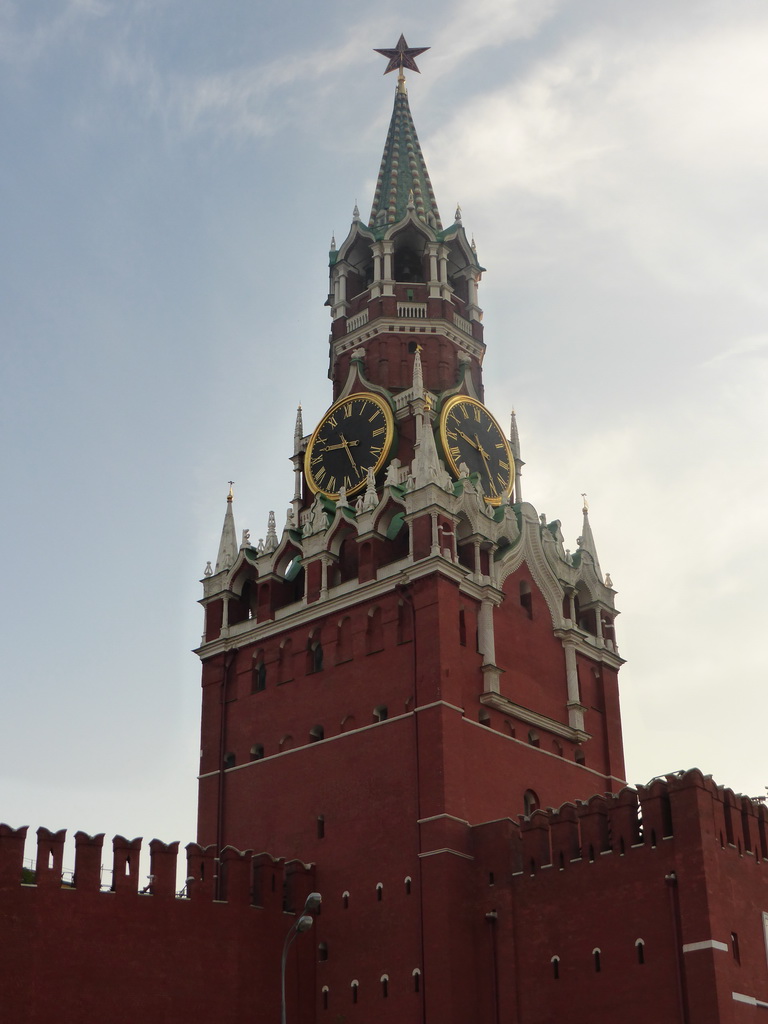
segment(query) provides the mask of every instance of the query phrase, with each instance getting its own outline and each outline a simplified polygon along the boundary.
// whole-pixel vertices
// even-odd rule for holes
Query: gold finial
[[[425,411],[431,411],[432,405],[432,397],[429,392],[425,391],[424,395]]]
[[[229,492],[227,497],[227,501],[231,503],[233,500],[233,490],[234,480],[228,481],[229,485]]]
[[[582,492],[581,497],[582,495],[583,501],[583,512],[587,512],[589,508],[586,492]]]

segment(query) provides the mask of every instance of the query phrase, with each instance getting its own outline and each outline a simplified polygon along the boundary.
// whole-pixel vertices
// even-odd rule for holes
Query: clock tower
[[[271,852],[315,867],[315,886],[324,896],[316,930],[315,1007],[351,1016],[365,1000],[365,1021],[472,1020],[484,979],[467,984],[478,941],[468,918],[477,888],[496,884],[488,859],[489,828],[562,802],[625,786],[617,684],[614,590],[601,572],[586,507],[576,553],[566,552],[560,527],[522,500],[520,447],[513,415],[509,436],[483,401],[484,342],[478,287],[483,271],[458,211],[444,228],[410,111],[404,72],[419,54],[401,38],[396,48],[381,51],[398,74],[394,106],[368,222],[356,210],[346,240],[330,249],[329,409],[308,435],[298,414],[293,446],[294,492],[281,534],[272,513],[264,540],[253,546],[246,531],[238,547],[230,492],[217,562],[204,579],[205,634],[200,649],[203,694],[198,839],[220,856],[225,847]],[[222,893],[227,882],[219,866],[216,883]],[[499,877],[513,868],[499,860]]]

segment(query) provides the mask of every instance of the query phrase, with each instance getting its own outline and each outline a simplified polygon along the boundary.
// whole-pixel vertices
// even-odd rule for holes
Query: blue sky
[[[308,430],[331,402],[327,371],[327,252],[331,234],[344,238],[356,199],[367,216],[396,84],[372,48],[392,46],[402,31],[413,46],[432,46],[408,82],[411,106],[444,221],[459,201],[487,271],[479,294],[485,311],[487,403],[503,422],[514,405],[523,443],[525,497],[550,519],[561,518],[568,546],[576,547],[582,492],[588,493],[599,554],[618,591],[624,725],[630,781],[696,765],[738,791],[759,795],[765,790],[765,547],[768,233],[766,227],[768,9],[762,0],[645,0],[476,0],[470,20],[465,4],[448,0],[377,5],[341,0],[244,4],[228,0],[0,0],[0,125],[2,132],[2,398],[3,674],[0,821],[187,842],[194,837],[199,698],[199,576],[216,550],[229,478],[236,480],[236,525],[262,537],[271,508],[280,522],[292,493],[290,454],[296,405],[302,401]]]

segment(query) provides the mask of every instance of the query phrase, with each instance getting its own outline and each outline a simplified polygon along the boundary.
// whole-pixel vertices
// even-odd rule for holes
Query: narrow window
[[[553,971],[553,980],[559,980],[560,975],[559,972],[559,968],[560,958],[557,956],[552,956],[551,960]]]
[[[345,891],[342,895],[343,909],[348,910],[349,906],[350,895],[348,891]]]
[[[388,719],[388,709],[386,705],[380,705],[374,708],[373,717],[374,715],[374,721],[378,722],[382,722]]]
[[[599,948],[593,950],[594,969],[596,973],[601,973],[601,952]]]
[[[320,637],[320,630],[316,629],[309,637],[307,648],[307,674],[312,674],[321,671],[323,667],[323,650]]]
[[[524,580],[520,582],[519,589],[519,598],[521,607],[525,610],[526,614],[529,619],[533,618],[532,594],[530,584],[530,583]]]
[[[263,692],[266,688],[266,666],[263,659],[263,653],[259,652],[254,662],[252,672],[251,693]]]
[[[740,956],[739,941],[737,933],[732,932],[730,937],[731,939],[731,945],[733,958],[740,966]]]
[[[354,1005],[358,1002],[358,990],[359,984],[357,981],[353,981],[351,985],[352,995],[352,1001]]]
[[[489,886],[494,886],[495,884],[495,877],[494,872],[490,871],[488,877],[488,882]]]
[[[388,982],[389,980],[387,975],[383,975],[380,980],[381,984],[382,992],[382,997],[387,999],[388,995]]]
[[[289,637],[281,644],[279,654],[278,673],[279,683],[285,683],[293,680],[293,660],[292,641]]]
[[[577,747],[574,753],[574,758],[576,763],[581,765],[585,765],[585,755],[583,749]]]
[[[317,838],[322,840],[325,836],[325,820],[323,815],[319,815],[317,818]]]
[[[397,639],[398,644],[411,642],[413,637],[413,627],[412,610],[409,604],[404,601],[399,601],[398,606]]]
[[[264,756],[264,748],[262,744],[255,744],[251,747],[250,754],[251,761],[261,760]]]
[[[412,880],[410,876],[407,876],[404,881],[406,895],[411,895]]]
[[[236,756],[234,752],[229,752],[225,755],[224,762],[224,768],[229,769],[235,766],[236,762]]]
[[[466,646],[466,622],[465,611],[462,607],[459,612],[459,642],[461,646]]]
[[[350,616],[346,616],[339,622],[337,631],[336,652],[336,663],[338,664],[351,660],[352,656],[352,637],[351,633],[352,627]]]
[[[540,736],[536,730],[529,730],[528,735],[528,740],[529,744],[535,747],[540,748]]]
[[[420,971],[417,967],[412,973],[414,986],[414,992],[419,994],[420,990]]]
[[[639,965],[645,965],[644,941],[641,939],[637,939],[635,945],[636,945],[637,961]]]
[[[311,743],[317,742],[324,739],[324,727],[321,725],[317,725],[310,730],[309,738]]]
[[[324,986],[322,990],[322,1001],[323,1009],[328,1010],[329,992],[328,986]]]
[[[539,808],[540,804],[538,796],[533,790],[530,789],[525,791],[524,796],[524,814],[529,817],[533,812]]]
[[[366,653],[370,654],[381,651],[384,647],[383,640],[382,613],[380,608],[376,607],[369,612],[366,630]]]
[[[326,962],[328,959],[328,948],[327,943],[321,942],[318,946],[318,958],[319,962]]]
[[[491,719],[489,711],[486,709],[481,709],[478,714],[478,720],[480,724],[490,728],[491,725]]]
[[[380,882],[376,885],[377,901],[381,902],[383,899],[383,884]]]

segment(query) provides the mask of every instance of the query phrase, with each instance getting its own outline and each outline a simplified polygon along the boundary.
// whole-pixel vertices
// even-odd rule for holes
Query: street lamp
[[[310,914],[319,908],[322,900],[321,894],[312,891],[307,897],[301,914],[289,929],[284,942],[281,964],[281,1024],[286,1024],[285,975],[288,949],[298,934],[308,931],[313,926],[313,918]]]

